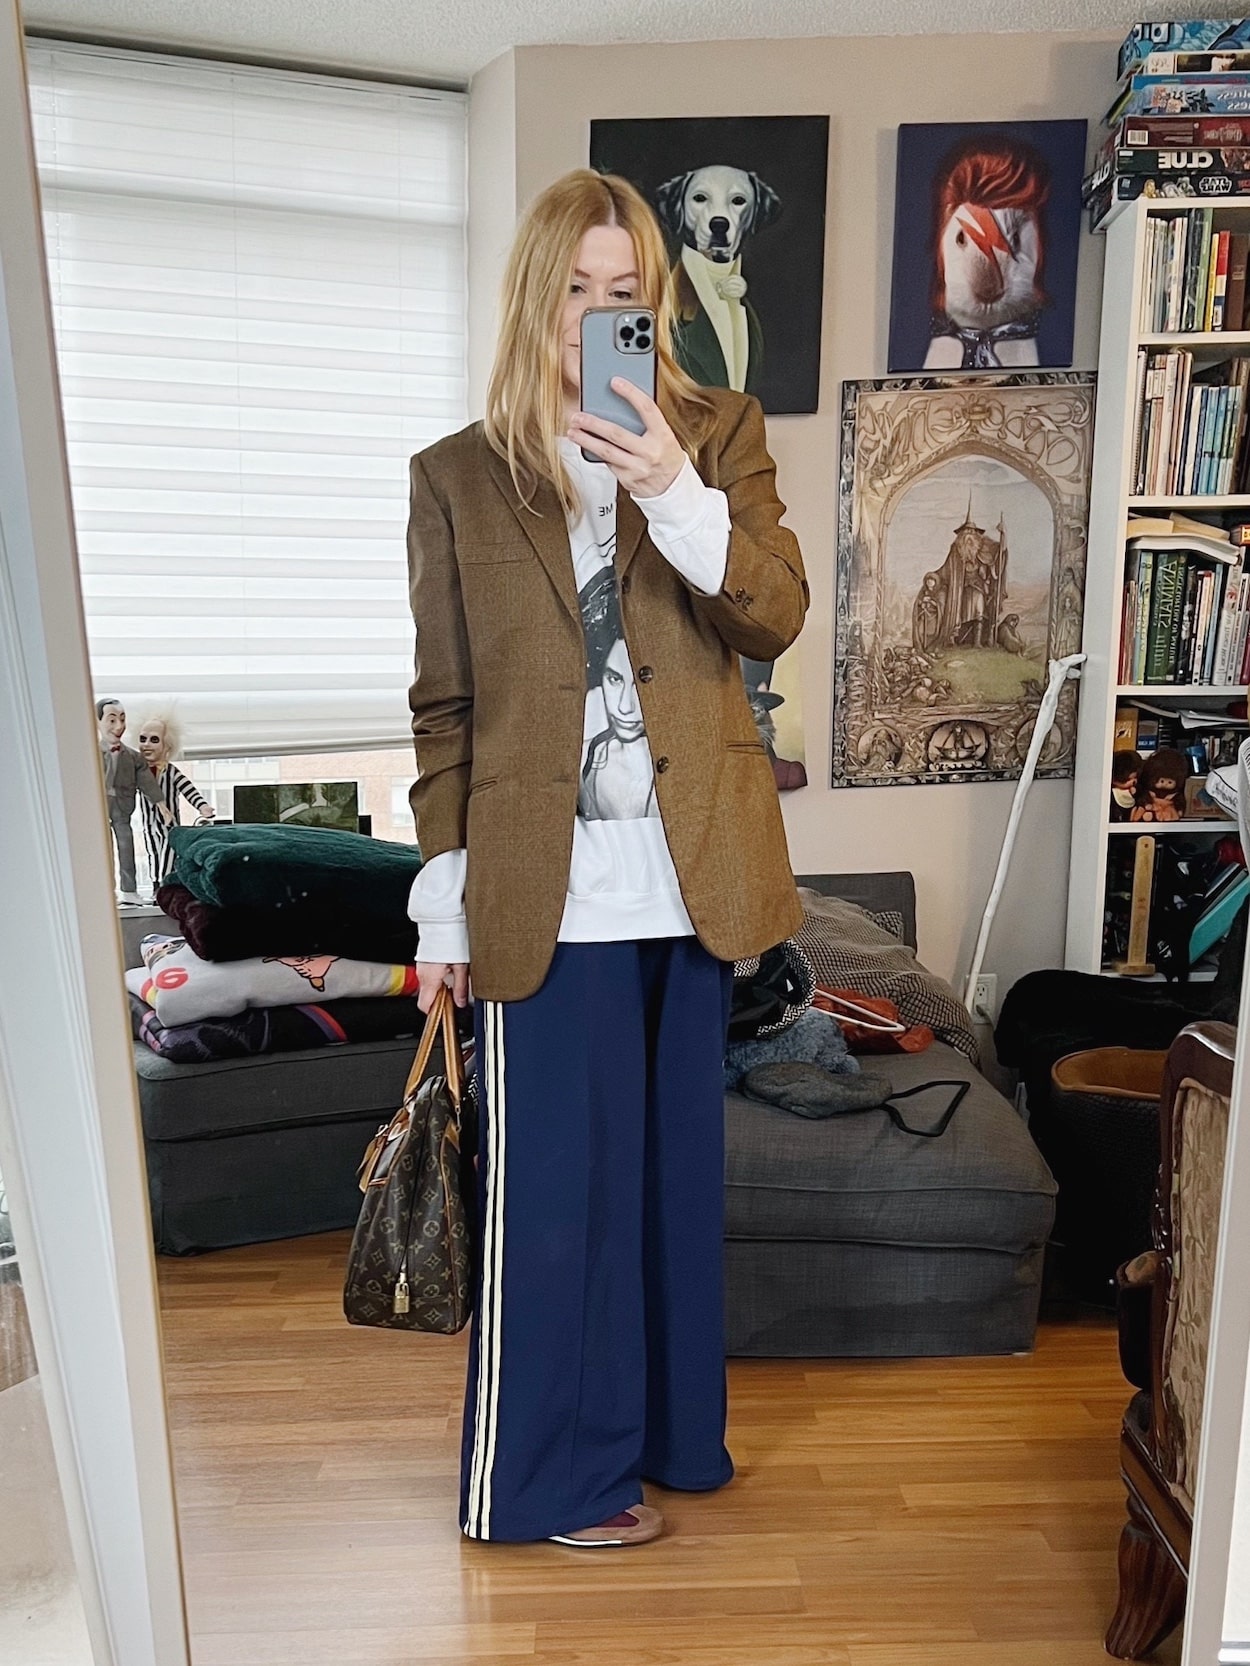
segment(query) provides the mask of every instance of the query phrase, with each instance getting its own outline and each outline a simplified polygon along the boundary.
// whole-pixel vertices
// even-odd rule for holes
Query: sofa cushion
[[[136,1042],[135,1055],[143,1130],[147,1140],[180,1141],[369,1115],[385,1121],[397,1110],[415,1049],[412,1039],[401,1039],[189,1064],[168,1061]]]
[[[726,1098],[727,1167],[726,1234],[731,1239],[803,1239],[936,1247],[982,1248],[1022,1254],[1044,1242],[1052,1222],[1055,1185],[1021,1118],[960,1053],[940,1041],[921,1054],[873,1058],[873,1069],[889,1076],[896,1090],[941,1078],[971,1083],[944,1136],[923,1139],[897,1129],[882,1109],[813,1122],[730,1092]],[[950,1089],[906,1100],[905,1116],[916,1127],[936,1121],[950,1098]]]

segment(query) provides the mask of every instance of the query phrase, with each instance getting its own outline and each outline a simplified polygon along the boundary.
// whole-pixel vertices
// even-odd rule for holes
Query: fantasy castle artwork
[[[983,383],[936,377],[845,383],[836,627],[833,785],[876,785],[1008,778],[1020,772],[1052,657],[1075,651],[1080,642],[1094,381],[1084,374],[1005,373]],[[1038,773],[1071,774],[1075,726],[1075,690],[1064,695]]]

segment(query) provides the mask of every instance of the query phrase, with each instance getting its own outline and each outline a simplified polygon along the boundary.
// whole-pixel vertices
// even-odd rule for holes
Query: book
[[[1216,298],[1218,279],[1218,258],[1219,234],[1213,232],[1211,236],[1211,252],[1205,268],[1206,283],[1200,320],[1197,326],[1200,331],[1208,332],[1215,328],[1212,321]]]
[[[1121,686],[1184,685],[1235,686],[1240,679],[1250,607],[1250,557],[1212,540],[1216,553],[1205,552],[1182,538],[1133,539],[1126,548],[1117,675]]]
[[[1234,232],[1230,235],[1228,281],[1226,299],[1224,328],[1231,330],[1240,330],[1244,329],[1245,294],[1248,258],[1250,254],[1250,233]]]
[[[1238,553],[1230,541],[1209,536],[1197,535],[1186,532],[1174,532],[1166,534],[1153,533],[1129,538],[1130,547],[1172,551],[1189,551],[1202,554],[1210,559],[1231,565],[1238,564]]]
[[[1139,715],[1137,707],[1133,705],[1121,705],[1116,712],[1113,734],[1113,751],[1136,751],[1137,736]]]
[[[1213,331],[1224,330],[1225,305],[1227,288],[1230,232],[1221,230],[1217,235],[1215,259],[1213,263],[1214,277],[1209,329]]]
[[[1190,963],[1198,959],[1226,935],[1250,892],[1250,875],[1242,868],[1238,877],[1221,898],[1204,911],[1192,931],[1189,946]]]
[[[1180,611],[1181,584],[1189,569],[1179,552],[1168,551],[1156,555],[1154,599],[1147,628],[1144,675],[1142,681],[1148,683],[1161,683],[1173,680],[1172,668],[1177,656],[1181,622]]]

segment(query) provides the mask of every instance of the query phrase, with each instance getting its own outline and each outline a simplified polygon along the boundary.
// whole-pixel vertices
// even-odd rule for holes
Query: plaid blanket
[[[975,1064],[980,1060],[969,1013],[952,988],[919,963],[913,950],[864,910],[851,903],[800,886],[799,894],[804,910],[804,923],[793,939],[807,952],[819,984],[888,998],[896,1004],[905,1022],[926,1025]]]

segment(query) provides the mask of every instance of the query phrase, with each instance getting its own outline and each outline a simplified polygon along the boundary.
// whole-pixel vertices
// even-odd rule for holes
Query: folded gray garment
[[[809,1008],[796,1021],[780,1032],[748,1041],[731,1043],[726,1050],[724,1065],[724,1084],[727,1091],[735,1089],[746,1071],[757,1065],[783,1060],[802,1061],[818,1065],[833,1073],[858,1073],[859,1063],[850,1053],[844,1036],[836,1020],[829,1013]]]
[[[780,1061],[754,1065],[741,1079],[739,1090],[748,1097],[774,1104],[808,1118],[820,1118],[866,1109],[884,1104],[891,1094],[891,1083],[886,1077],[866,1074],[836,1075],[818,1065],[800,1061]]]

